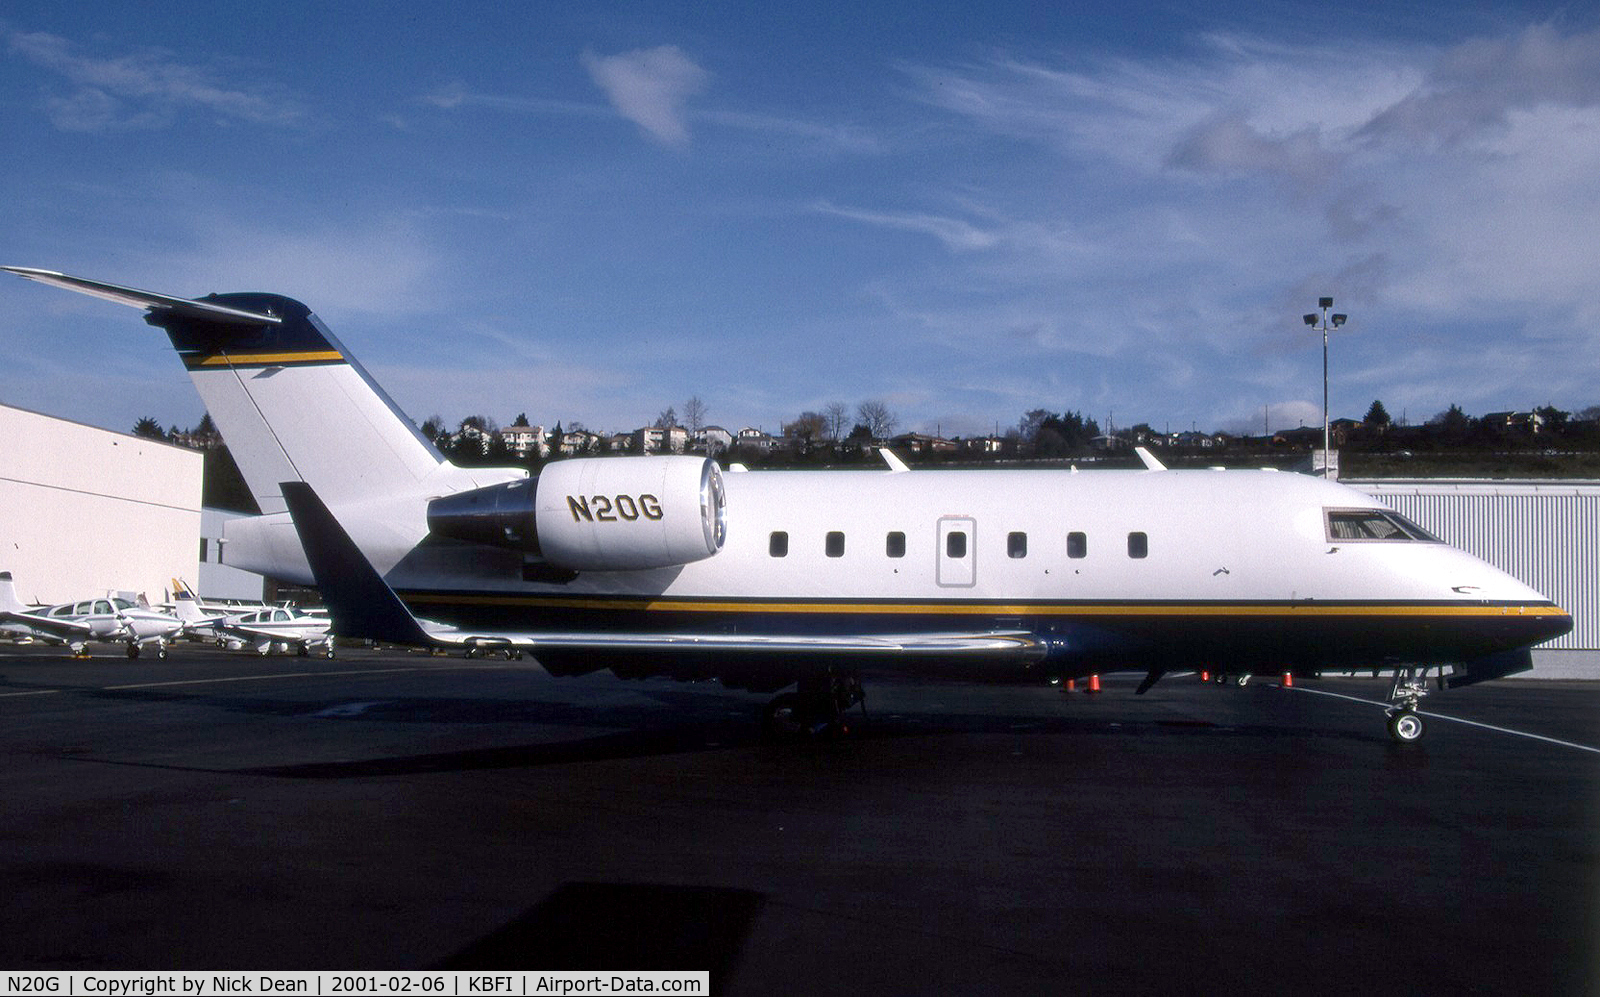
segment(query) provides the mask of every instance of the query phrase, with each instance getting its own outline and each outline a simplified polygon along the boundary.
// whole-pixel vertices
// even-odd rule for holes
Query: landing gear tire
[[[331,660],[335,658],[335,651],[333,647],[329,646],[324,653],[326,658]]]
[[[856,674],[830,672],[803,677],[795,692],[778,695],[768,705],[764,713],[764,729],[771,736],[780,740],[832,737],[850,733],[843,716],[851,707],[864,702],[864,692]]]
[[[805,715],[802,698],[796,693],[786,693],[775,697],[768,705],[764,712],[763,723],[766,730],[775,737],[785,740],[798,739],[809,732],[810,726]]]
[[[158,659],[165,661],[168,657],[168,649],[164,646],[158,647],[157,655]]]
[[[1413,711],[1407,710],[1400,710],[1391,715],[1388,721],[1388,729],[1391,736],[1397,743],[1413,743],[1421,739],[1425,730],[1424,724],[1421,717]]]
[[[130,659],[137,659],[141,653],[141,649],[138,644],[130,643],[127,647],[127,657]]]

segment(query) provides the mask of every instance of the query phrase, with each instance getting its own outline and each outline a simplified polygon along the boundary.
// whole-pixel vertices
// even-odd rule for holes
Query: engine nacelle
[[[537,477],[445,496],[428,503],[428,525],[433,535],[539,554],[548,564],[571,571],[640,570],[680,565],[709,557],[722,548],[726,527],[725,497],[720,472],[713,461],[690,456],[573,459],[547,465]]]

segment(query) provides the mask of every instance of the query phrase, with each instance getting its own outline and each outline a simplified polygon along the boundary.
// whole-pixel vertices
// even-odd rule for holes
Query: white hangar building
[[[57,603],[115,591],[144,593],[152,604],[166,600],[174,577],[196,578],[200,555],[203,454],[159,441],[92,427],[0,404],[0,570],[10,570],[23,601]]]

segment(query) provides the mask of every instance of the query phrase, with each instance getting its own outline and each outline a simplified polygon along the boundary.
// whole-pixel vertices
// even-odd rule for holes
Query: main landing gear
[[[1427,693],[1426,666],[1401,666],[1396,668],[1389,696],[1390,706],[1387,710],[1389,734],[1398,743],[1412,743],[1420,740],[1425,731],[1423,720],[1416,710],[1420,700]]]
[[[864,703],[864,693],[858,676],[852,673],[830,671],[808,676],[799,681],[796,691],[777,695],[766,707],[763,720],[764,729],[778,739],[793,740],[837,735],[849,733],[843,714],[856,704]]]

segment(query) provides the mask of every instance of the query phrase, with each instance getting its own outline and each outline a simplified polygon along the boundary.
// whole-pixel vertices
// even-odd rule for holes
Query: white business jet
[[[145,309],[147,322],[166,330],[265,515],[226,526],[234,565],[321,589],[339,635],[469,651],[528,650],[554,675],[609,669],[620,676],[717,677],[730,686],[778,693],[767,713],[775,730],[826,731],[861,697],[860,673],[882,668],[996,681],[1045,681],[1115,670],[1143,671],[1142,693],[1169,671],[1205,668],[1239,674],[1375,667],[1393,671],[1389,732],[1403,742],[1423,735],[1417,708],[1429,671],[1454,688],[1530,668],[1530,646],[1569,631],[1570,616],[1528,585],[1437,539],[1368,496],[1321,478],[1268,471],[1169,470],[1147,455],[1143,471],[911,470],[887,452],[883,470],[724,472],[709,459],[653,456],[558,460],[540,470],[458,468],[440,456],[305,305],[277,294],[239,293],[184,299],[39,270],[7,268],[24,277]]]
[[[174,616],[120,597],[106,596],[48,607],[25,605],[17,595],[11,571],[0,571],[0,629],[14,638],[23,638],[69,647],[74,655],[84,655],[88,643],[113,643],[125,645],[128,658],[138,658],[145,648],[154,648],[159,658],[166,659],[168,643],[183,630],[183,623]]]

